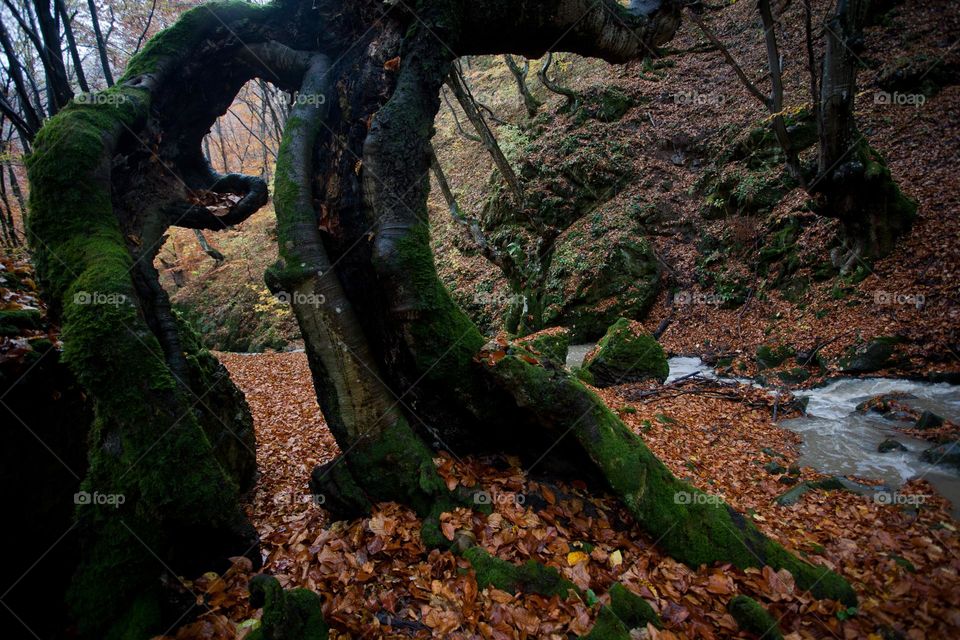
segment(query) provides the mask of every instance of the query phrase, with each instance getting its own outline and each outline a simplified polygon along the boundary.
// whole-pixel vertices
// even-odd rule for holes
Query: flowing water
[[[894,492],[909,479],[924,478],[952,503],[954,516],[960,519],[960,474],[952,467],[925,462],[920,459],[920,453],[934,445],[928,442],[907,437],[893,427],[909,425],[886,419],[875,413],[864,414],[856,411],[857,404],[879,394],[903,391],[916,397],[906,402],[919,410],[929,410],[952,421],[960,421],[960,387],[941,383],[935,384],[891,378],[848,378],[836,380],[821,388],[798,391],[796,395],[809,398],[806,416],[782,421],[779,425],[801,435],[803,439],[799,464],[812,467],[822,473],[843,476],[849,474],[883,481],[889,491]],[[668,382],[695,372],[706,378],[717,379],[712,369],[696,357],[675,357],[669,359],[670,371]],[[567,364],[572,367],[581,365],[585,355],[594,345],[571,345]],[[890,436],[906,447],[906,451],[877,452],[879,444]]]
[[[960,516],[960,475],[950,466],[931,464],[920,459],[920,453],[934,445],[929,442],[910,438],[895,430],[895,426],[910,426],[886,419],[875,413],[861,413],[856,411],[857,404],[875,395],[894,392],[910,393],[917,398],[905,401],[912,407],[933,412],[953,421],[960,419],[960,388],[943,383],[936,384],[889,378],[839,379],[821,388],[801,391],[797,395],[809,397],[806,416],[780,422],[782,426],[798,433],[803,437],[800,464],[811,466],[824,473],[841,475],[850,474],[882,480],[892,490],[896,490],[906,481],[915,478],[925,478],[945,497],[951,501],[955,518]],[[878,445],[889,436],[907,447],[907,451],[877,452]]]

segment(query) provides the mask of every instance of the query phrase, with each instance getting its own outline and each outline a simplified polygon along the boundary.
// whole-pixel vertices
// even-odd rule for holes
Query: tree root
[[[832,571],[803,561],[763,534],[744,516],[675,477],[659,459],[604,404],[599,398],[566,372],[533,365],[517,355],[508,355],[492,366],[485,365],[502,386],[513,394],[520,406],[527,409],[532,419],[559,440],[569,436],[577,441],[640,525],[657,538],[657,544],[673,557],[693,567],[718,562],[731,562],[739,568],[769,566],[790,571],[799,586],[820,598],[837,600],[853,606],[858,598],[848,582]]]

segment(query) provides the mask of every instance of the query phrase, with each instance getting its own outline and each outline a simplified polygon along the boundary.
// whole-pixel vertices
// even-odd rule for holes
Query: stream
[[[780,426],[800,434],[803,439],[799,464],[812,467],[821,473],[840,476],[849,475],[881,480],[889,491],[894,492],[908,480],[919,477],[928,480],[940,494],[951,501],[954,518],[960,519],[960,473],[948,466],[931,464],[920,459],[920,454],[934,444],[908,437],[893,428],[906,425],[886,419],[875,413],[860,414],[855,408],[859,403],[876,395],[897,391],[917,396],[908,403],[919,410],[929,410],[952,421],[960,421],[960,388],[944,383],[928,383],[892,378],[845,378],[836,380],[820,388],[796,391],[795,396],[809,398],[806,416],[780,421]],[[669,359],[670,373],[667,382],[695,372],[708,379],[718,379],[713,370],[696,357],[674,357]],[[571,345],[567,362],[568,367],[581,366],[584,357],[594,344]],[[894,438],[906,447],[906,451],[877,452],[879,444],[888,437]],[[749,384],[752,380],[736,379]]]

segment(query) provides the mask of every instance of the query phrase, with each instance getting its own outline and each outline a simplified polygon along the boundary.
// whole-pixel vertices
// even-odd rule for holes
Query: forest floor
[[[813,562],[831,567],[851,581],[861,600],[856,611],[797,590],[789,573],[721,566],[689,568],[658,552],[656,538],[638,528],[614,497],[591,492],[579,480],[550,481],[508,459],[482,460],[441,453],[435,461],[448,486],[481,487],[491,495],[495,511],[489,516],[462,509],[443,517],[444,530],[471,529],[480,545],[501,558],[519,563],[532,558],[557,568],[571,581],[603,598],[610,585],[618,580],[649,601],[666,623],[663,631],[650,627],[638,638],[746,638],[724,607],[735,594],[748,594],[770,609],[788,638],[943,638],[960,636],[960,534],[946,504],[925,480],[914,480],[900,490],[901,495],[925,496],[919,506],[890,505],[847,491],[812,490],[789,508],[772,502],[787,489],[789,473],[769,473],[764,467],[773,461],[788,469],[797,462],[799,437],[773,423],[773,398],[763,390],[747,387],[715,389],[693,381],[667,391],[643,396],[650,386],[626,385],[599,392],[674,473],[749,516],[762,531]],[[255,418],[261,476],[247,509],[263,540],[264,571],[275,575],[285,587],[307,587],[321,594],[333,638],[564,638],[589,631],[597,611],[573,597],[566,601],[478,588],[471,569],[450,552],[425,549],[420,540],[420,521],[412,511],[392,503],[379,504],[369,518],[332,523],[310,498],[306,481],[313,466],[337,456],[338,450],[314,401],[309,370],[303,353],[255,355],[219,354],[234,380],[246,394]],[[222,578],[209,573],[191,585],[205,596],[209,612],[179,632],[177,639],[243,636],[255,612],[247,602],[248,563],[239,562]],[[799,469],[800,481],[822,478],[810,468]]]

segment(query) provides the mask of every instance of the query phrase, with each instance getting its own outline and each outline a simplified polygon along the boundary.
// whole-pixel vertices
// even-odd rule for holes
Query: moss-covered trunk
[[[833,254],[834,263],[845,272],[856,265],[860,260],[884,256],[892,251],[897,240],[908,232],[914,222],[917,204],[902,193],[880,154],[871,147],[856,125],[855,104],[857,93],[857,77],[863,51],[863,31],[869,11],[870,0],[844,0],[839,2],[825,29],[826,40],[818,115],[818,133],[820,141],[817,176],[809,188],[817,197],[817,209],[824,215],[839,219],[842,225],[844,246]]]
[[[508,52],[539,56],[550,46],[616,61],[631,59],[671,37],[678,24],[673,3],[645,3],[645,14],[631,13],[613,1],[565,0],[553,3],[449,0],[386,8],[378,1],[286,0],[264,8],[232,2],[193,10],[134,59],[108,102],[69,106],[42,130],[29,163],[31,190],[30,233],[38,270],[53,306],[62,311],[66,361],[94,402],[95,414],[86,489],[125,496],[119,508],[78,508],[83,556],[71,593],[83,636],[139,638],[162,631],[162,577],[201,570],[225,554],[255,553],[256,540],[239,507],[240,490],[249,485],[250,459],[226,435],[248,445],[249,420],[217,425],[224,414],[205,408],[206,386],[220,384],[219,399],[243,407],[215,361],[174,318],[151,263],[165,231],[171,225],[213,230],[241,222],[266,201],[266,185],[256,177],[217,175],[203,159],[200,141],[245,81],[257,76],[301,93],[285,133],[275,176],[281,262],[267,276],[272,289],[288,294],[303,332],[319,401],[344,457],[314,471],[312,485],[343,515],[358,513],[381,499],[413,505],[430,523],[456,502],[446,495],[432,462],[432,450],[512,452],[541,463],[543,470],[596,477],[621,496],[641,526],[656,534],[677,531],[662,542],[670,553],[692,564],[716,561],[789,568],[815,592],[852,601],[852,593],[839,577],[799,561],[726,507],[688,507],[670,499],[686,489],[591,393],[558,367],[531,365],[511,355],[492,370],[481,356],[486,339],[452,300],[436,275],[426,208],[430,146],[440,87],[456,55]],[[225,216],[190,203],[196,191],[240,196]],[[174,617],[185,619],[186,608],[175,606]]]

